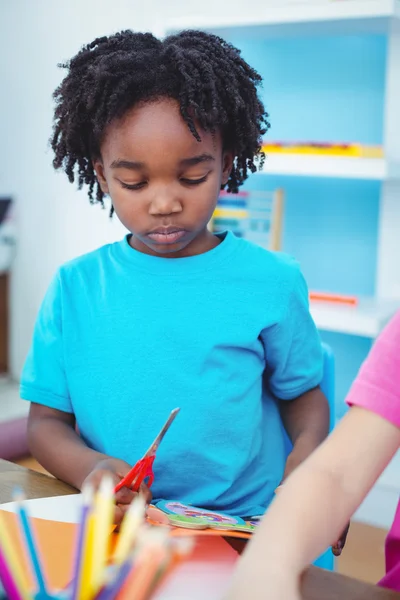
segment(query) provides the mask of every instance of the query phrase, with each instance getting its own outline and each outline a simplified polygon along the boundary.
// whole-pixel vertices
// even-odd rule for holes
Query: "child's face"
[[[215,237],[206,229],[217,201],[221,186],[227,182],[232,164],[232,154],[223,150],[221,136],[200,131],[201,143],[196,140],[180,115],[178,103],[167,98],[132,108],[121,120],[110,124],[101,146],[101,159],[94,164],[102,190],[110,195],[117,215],[126,228],[133,234],[131,245],[141,251],[149,254],[173,257],[188,256],[204,252],[216,245]]]

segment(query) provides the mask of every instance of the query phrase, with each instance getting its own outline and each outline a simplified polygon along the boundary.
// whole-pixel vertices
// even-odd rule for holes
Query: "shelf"
[[[380,300],[372,298],[361,298],[357,306],[347,306],[317,302],[311,302],[310,307],[311,313],[318,328],[327,331],[331,331],[340,333],[365,337],[374,338],[378,335],[390,319],[400,307],[400,301]]]
[[[230,30],[234,29],[237,34],[243,37],[274,37],[301,35],[311,35],[373,33],[387,33],[392,19],[400,17],[400,0],[343,0],[321,2],[309,0],[285,2],[273,4],[267,7],[268,1],[264,1],[260,7],[256,6],[249,12],[245,4],[240,14],[231,10],[222,17],[202,14],[178,17],[170,20],[167,24],[167,32],[190,28],[203,29],[228,38]]]
[[[269,174],[291,176],[332,177],[339,178],[362,179],[375,180],[400,179],[400,164],[396,163],[380,158],[363,158],[330,156],[277,154],[272,153],[267,155],[262,173]]]

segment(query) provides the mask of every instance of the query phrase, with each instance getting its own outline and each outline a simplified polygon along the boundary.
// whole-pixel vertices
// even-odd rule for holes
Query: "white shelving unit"
[[[213,11],[206,11],[203,16],[180,16],[169,21],[164,29],[167,33],[188,28],[202,29],[220,35],[226,39],[239,36],[243,39],[304,36],[375,34],[386,34],[388,38],[385,80],[384,130],[383,141],[385,159],[360,159],[303,155],[299,156],[269,154],[263,172],[288,176],[331,177],[382,181],[378,233],[376,298],[363,298],[356,307],[350,307],[312,303],[311,311],[319,329],[372,338],[376,337],[400,305],[400,56],[400,0],[254,0],[251,11],[245,3],[232,0],[230,10],[220,14]],[[390,527],[400,492],[400,452],[383,474],[355,516],[360,520],[383,527]]]
[[[392,27],[393,19],[400,16],[399,0],[345,0],[327,1],[310,0],[278,1],[264,0],[247,12],[245,4],[242,11],[230,11],[222,16],[216,16],[212,14],[184,15],[170,19],[167,25],[167,31],[196,28],[213,32],[227,38],[232,30],[244,37],[278,37],[298,35],[322,35],[354,33],[388,33]]]
[[[319,302],[311,302],[311,313],[318,328],[327,331],[332,331],[352,335],[374,338],[379,334],[399,306],[399,302],[388,300],[388,301],[369,298],[362,298],[356,306],[334,305],[330,305]]]
[[[219,16],[209,12],[203,15],[180,16],[172,19],[167,23],[166,32],[190,28],[203,29],[229,39],[233,33],[244,38],[321,35],[340,35],[364,33],[386,33],[388,38],[386,77],[384,148],[386,158],[370,159],[304,155],[268,154],[262,173],[273,175],[340,178],[374,180],[382,181],[378,246],[377,293],[376,298],[363,299],[356,308],[333,306],[313,306],[312,311],[317,324],[322,329],[375,338],[400,305],[400,270],[398,256],[400,256],[400,114],[400,102],[400,0],[279,0],[256,0],[250,15],[243,3],[233,4],[229,13]]]
[[[380,180],[380,181],[396,179],[400,180],[400,163],[389,161],[383,158],[366,158],[344,157],[292,154],[277,154],[271,153],[267,155],[263,170],[264,174],[291,176],[326,177],[357,179]]]

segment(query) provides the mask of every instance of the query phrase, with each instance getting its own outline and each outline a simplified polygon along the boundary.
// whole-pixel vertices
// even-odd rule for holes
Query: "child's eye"
[[[125,189],[132,190],[139,190],[143,188],[146,184],[146,182],[142,182],[135,184],[129,184],[122,182],[120,182],[122,187]]]
[[[187,185],[198,185],[206,181],[208,176],[208,175],[205,176],[199,179],[191,179],[181,178],[181,182]]]

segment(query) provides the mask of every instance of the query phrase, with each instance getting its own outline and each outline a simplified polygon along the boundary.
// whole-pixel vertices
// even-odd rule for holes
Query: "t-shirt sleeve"
[[[296,267],[293,287],[284,313],[281,321],[268,330],[264,340],[267,366],[266,371],[268,387],[276,397],[283,400],[291,400],[321,384],[323,371],[323,355],[320,337],[309,310],[308,287],[300,270]]]
[[[400,428],[400,310],[387,325],[375,342],[367,358],[364,362],[351,388],[346,400],[349,405],[359,406],[377,414]]]
[[[60,277],[58,273],[51,283],[42,304],[35,324],[32,342],[21,376],[20,394],[23,399],[50,407],[65,412],[73,413],[70,400],[64,362],[62,320],[62,301]]]

